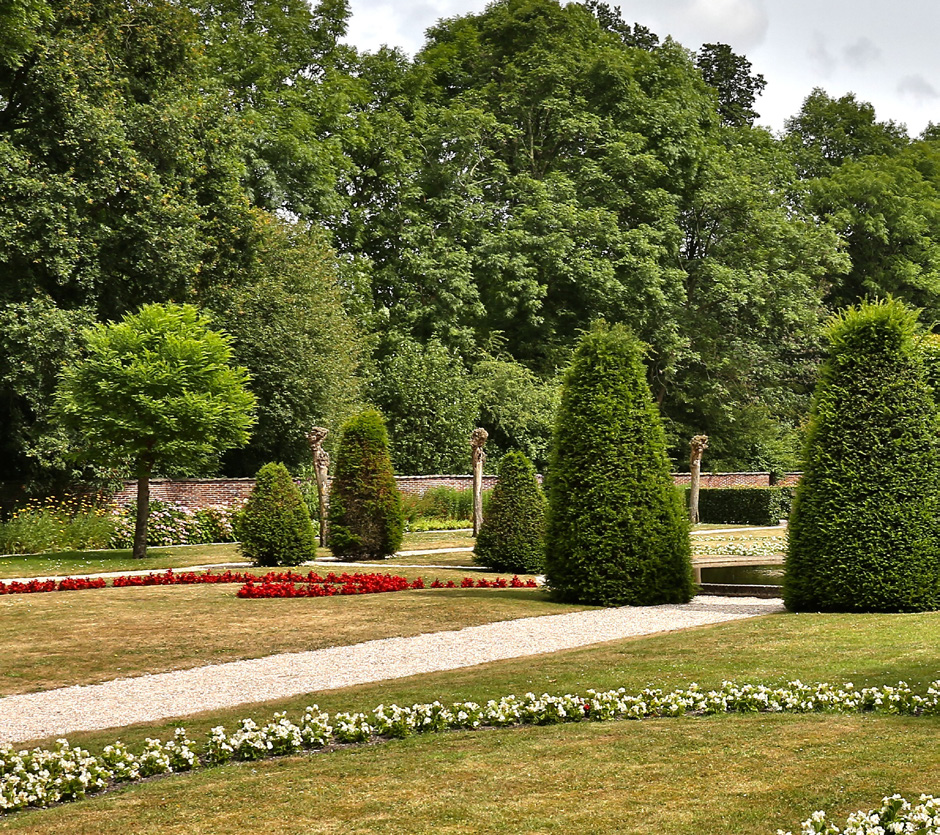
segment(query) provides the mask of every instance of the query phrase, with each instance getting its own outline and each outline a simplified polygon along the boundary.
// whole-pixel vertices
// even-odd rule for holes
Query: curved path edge
[[[696,596],[689,604],[605,609],[517,619],[410,637],[396,637],[313,651],[282,654],[183,670],[0,698],[0,742],[18,742],[155,721],[396,678],[479,665],[488,662],[549,653],[631,637],[700,626],[784,611],[779,600]]]

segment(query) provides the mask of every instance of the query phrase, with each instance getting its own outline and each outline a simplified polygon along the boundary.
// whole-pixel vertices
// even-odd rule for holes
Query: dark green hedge
[[[662,422],[646,381],[642,343],[624,327],[599,324],[583,337],[565,377],[546,480],[549,506],[546,530],[546,579],[556,599],[600,605],[644,605],[687,602],[693,593],[688,516],[671,476]]]
[[[495,487],[474,548],[475,562],[499,572],[524,573],[538,573],[544,569],[544,534],[546,501],[538,482],[533,464],[523,452],[511,451],[500,458],[499,479]]]
[[[922,611],[940,607],[940,453],[937,406],[925,374],[922,349],[923,331],[917,323],[917,314],[895,299],[851,307],[835,318],[829,327],[830,355],[821,370],[809,422],[803,474],[795,496],[789,527],[789,546],[784,579],[784,602],[790,610],[852,612]]]
[[[732,487],[730,488],[701,488],[699,496],[700,521],[704,523],[718,524],[777,525],[781,519],[789,518],[795,487]],[[688,489],[686,495],[688,501]]]
[[[306,505],[299,490],[283,464],[268,463],[257,472],[254,487],[243,510],[239,514],[236,532],[241,553],[257,566],[297,565],[316,556],[316,546],[313,528]]]
[[[335,473],[330,494],[328,544],[334,555],[348,561],[364,558],[385,558],[395,553],[401,545],[404,523],[402,499],[395,480],[389,453],[387,432],[382,414],[375,410],[367,410],[350,419],[344,426],[337,453]]]

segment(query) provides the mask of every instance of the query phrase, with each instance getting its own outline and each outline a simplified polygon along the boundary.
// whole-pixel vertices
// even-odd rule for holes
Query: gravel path
[[[779,600],[697,596],[690,604],[605,609],[504,621],[457,630],[371,641],[357,645],[286,654],[89,685],[0,698],[0,741],[16,742],[146,722],[423,673],[473,666],[486,662],[542,654],[640,635],[681,629],[784,611]]]

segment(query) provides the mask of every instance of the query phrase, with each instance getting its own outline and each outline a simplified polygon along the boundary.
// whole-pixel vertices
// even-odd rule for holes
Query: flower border
[[[202,747],[190,740],[184,728],[177,728],[172,740],[146,739],[144,751],[136,755],[119,741],[106,747],[97,757],[61,738],[53,749],[15,750],[11,744],[0,744],[0,814],[79,799],[115,786],[151,776],[222,764],[234,760],[248,761],[332,747],[448,730],[602,721],[738,713],[870,712],[913,716],[940,716],[940,680],[932,682],[924,696],[915,694],[907,684],[856,689],[850,682],[839,687],[826,683],[808,685],[796,680],[783,687],[725,682],[719,690],[704,690],[696,684],[666,693],[654,688],[631,695],[623,688],[601,692],[589,689],[586,694],[505,696],[482,705],[474,702],[416,704],[409,707],[379,705],[368,714],[340,712],[331,716],[314,705],[307,708],[298,723],[288,719],[286,713],[275,713],[272,721],[260,726],[251,719],[243,719],[232,735],[222,726],[214,727]],[[838,834],[838,829],[805,829],[804,833]]]

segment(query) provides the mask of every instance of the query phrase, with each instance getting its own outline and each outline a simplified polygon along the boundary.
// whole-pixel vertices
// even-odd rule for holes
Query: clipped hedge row
[[[704,523],[722,524],[777,525],[781,519],[789,518],[795,487],[733,487],[731,488],[701,488],[699,496],[700,521]]]

